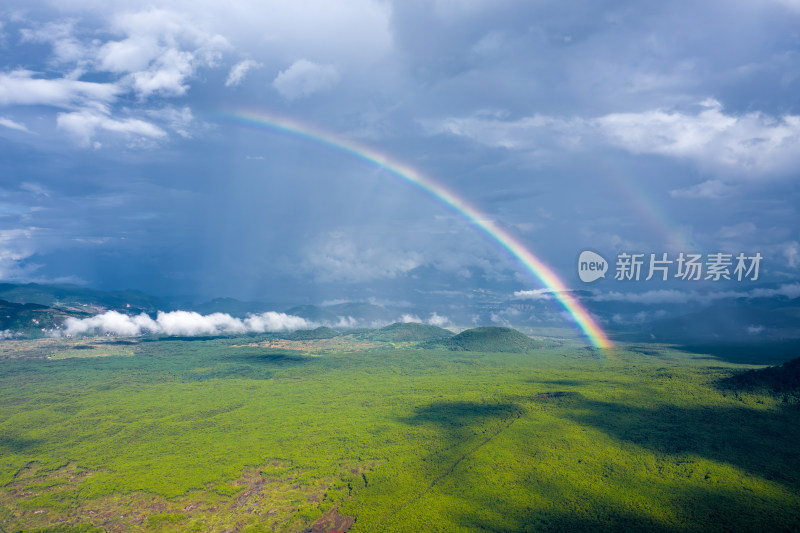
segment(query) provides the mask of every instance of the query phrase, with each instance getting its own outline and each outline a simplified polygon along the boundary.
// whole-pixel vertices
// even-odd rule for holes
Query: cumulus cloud
[[[222,52],[230,47],[228,41],[220,35],[202,30],[183,15],[167,10],[152,8],[143,11],[123,13],[116,16],[111,28],[125,37],[120,40],[107,42],[98,49],[97,58],[100,69],[111,72],[129,74],[128,78],[137,94],[144,98],[157,93],[169,96],[184,95],[188,87],[186,80],[193,75],[197,66],[213,66],[219,61]]]
[[[499,112],[481,112],[469,117],[450,118],[424,123],[429,133],[444,133],[469,138],[483,145],[526,151],[535,151],[550,143],[557,143],[560,148],[580,149],[595,145],[611,145],[635,154],[653,154],[692,162],[704,170],[736,177],[757,177],[786,174],[795,170],[800,162],[800,115],[773,116],[757,111],[738,115],[724,113],[722,104],[714,99],[706,99],[699,104],[694,112],[665,109],[654,109],[637,112],[614,113],[592,118],[564,118],[538,114],[511,120]],[[674,197],[717,197],[725,194],[726,187],[716,179],[693,188],[672,193]]]
[[[36,28],[24,28],[19,31],[23,42],[49,43],[52,47],[53,55],[50,61],[56,65],[73,64],[79,69],[83,68],[90,60],[95,43],[82,43],[74,34],[74,21],[69,21],[47,22]]]
[[[413,314],[403,314],[398,320],[398,322],[405,323],[421,323],[440,327],[444,327],[452,323],[451,322],[448,317],[440,315],[434,312],[426,319],[424,320],[417,315]]]
[[[157,126],[138,119],[115,119],[103,113],[91,110],[84,110],[68,113],[60,113],[57,117],[57,126],[71,135],[81,146],[89,146],[98,129],[121,134],[130,135],[152,139],[157,139],[167,136],[166,132]]]
[[[225,83],[225,87],[233,87],[239,85],[250,70],[261,67],[263,65],[253,60],[248,59],[240,62],[233,66],[230,71]]]
[[[50,73],[46,76],[21,68],[0,74],[0,106],[39,105],[60,108],[70,112],[57,115],[57,126],[77,139],[81,146],[90,146],[94,137],[101,132],[157,140],[167,136],[163,129],[138,118],[117,118],[119,99],[134,94],[142,103],[152,97],[176,97],[185,95],[189,89],[189,81],[201,67],[213,67],[218,64],[224,51],[230,48],[228,41],[220,35],[200,28],[186,14],[151,7],[147,9],[121,12],[111,16],[111,23],[106,32],[117,38],[109,40],[90,38],[77,27],[75,20],[48,22],[21,29],[21,42],[45,43],[51,45],[52,51],[48,64],[60,74]],[[186,124],[191,121],[191,113],[186,106],[179,114],[174,111],[168,119],[176,133],[185,137],[189,136]],[[2,126],[18,129],[13,121],[3,118]],[[92,74],[92,81],[81,81],[88,74]],[[143,109],[138,113],[143,116],[153,110]],[[133,114],[129,108],[124,108],[125,115]]]
[[[322,65],[303,59],[295,61],[288,69],[279,72],[272,84],[278,92],[288,100],[293,100],[309,96],[312,94],[329,90],[336,86],[340,78],[338,71],[333,65]]]
[[[112,102],[123,90],[114,83],[106,83],[89,82],[63,78],[37,78],[35,72],[23,69],[19,69],[6,73],[0,73],[0,105],[8,106],[15,105],[45,105],[66,108],[90,102],[105,104]]]
[[[426,321],[427,324],[440,327],[444,327],[452,323],[449,318],[445,316],[439,315],[434,311]]]
[[[250,315],[243,319],[233,317],[223,313],[215,313],[207,315],[186,311],[159,312],[155,319],[143,313],[139,315],[132,316],[113,311],[109,311],[102,314],[87,318],[80,319],[72,317],[66,319],[63,329],[53,333],[59,335],[108,334],[123,336],[137,336],[148,333],[175,336],[186,336],[274,332],[289,331],[311,327],[312,323],[300,317],[274,312]]]
[[[163,124],[182,137],[187,138],[192,136],[192,131],[195,120],[194,116],[190,108],[186,106],[179,108],[169,106],[158,109],[147,110],[146,115],[155,121]]]
[[[655,110],[638,113],[625,113],[609,114],[594,121],[610,142],[634,153],[654,154],[690,160],[705,168],[747,175],[759,175],[781,173],[795,169],[800,159],[800,116],[795,115],[771,116],[758,112],[736,115],[724,114],[722,104],[713,98],[701,102],[701,110],[695,114],[675,111]]]
[[[140,96],[147,97],[155,93],[160,93],[167,96],[180,96],[185,94],[189,87],[185,80],[194,72],[193,57],[189,52],[177,50],[168,50],[155,60],[149,69],[132,73],[131,78],[134,89]]]

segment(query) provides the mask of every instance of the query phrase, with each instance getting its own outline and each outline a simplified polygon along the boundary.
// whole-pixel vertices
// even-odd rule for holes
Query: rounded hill
[[[542,346],[539,342],[535,341],[519,331],[508,327],[487,326],[469,329],[441,342],[442,345],[454,350],[489,352],[508,352],[521,353],[536,349]]]
[[[391,342],[414,342],[425,341],[433,339],[443,339],[454,336],[452,332],[446,329],[435,326],[412,322],[406,323],[397,322],[381,328],[374,332],[372,336],[375,340],[379,340]]]

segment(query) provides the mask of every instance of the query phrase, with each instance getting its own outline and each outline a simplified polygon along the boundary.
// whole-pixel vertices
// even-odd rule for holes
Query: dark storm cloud
[[[608,253],[630,248],[656,252],[675,245],[762,252],[777,282],[798,278],[797,168],[800,139],[798,7],[793,2],[604,2],[422,1],[326,3],[241,2],[232,7],[210,1],[113,2],[71,0],[58,2],[13,2],[0,9],[0,169],[0,271],[5,279],[78,279],[102,287],[133,287],[162,292],[262,297],[273,293],[318,300],[382,291],[396,299],[410,299],[416,291],[534,290],[539,287],[501,249],[456,213],[388,173],[319,143],[291,135],[243,127],[224,117],[230,109],[263,110],[294,118],[366,144],[420,170],[480,208],[513,233],[572,284],[575,255],[588,246]]]

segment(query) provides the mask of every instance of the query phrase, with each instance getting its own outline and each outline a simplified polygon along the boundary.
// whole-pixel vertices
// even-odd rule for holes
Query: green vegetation
[[[81,312],[69,312],[34,303],[27,303],[23,304],[0,300],[0,331],[6,330],[8,335],[12,336],[39,337],[43,336],[43,329],[51,329],[61,324],[66,317],[73,316],[83,318],[91,315]]]
[[[415,342],[452,337],[453,333],[446,329],[435,326],[418,323],[394,323],[377,330],[367,330],[361,337],[367,339],[386,342]]]
[[[350,334],[333,339],[282,341],[278,349],[272,336],[186,340],[134,339],[42,339],[4,344],[0,357],[0,527],[5,531],[366,531],[791,531],[800,529],[800,458],[796,453],[800,430],[797,405],[757,391],[720,389],[720,381],[752,368],[663,345],[625,345],[600,355],[564,338],[535,351],[495,353],[368,344]]]
[[[800,357],[776,366],[751,370],[732,376],[721,381],[722,387],[733,390],[739,389],[753,391],[758,391],[780,397],[785,402],[797,402],[800,398]]]
[[[329,327],[319,327],[311,330],[298,330],[290,334],[282,336],[285,338],[292,340],[306,340],[329,339],[339,336],[339,332]]]
[[[453,350],[496,353],[503,352],[521,353],[543,347],[542,343],[536,341],[512,328],[504,327],[480,327],[466,330],[450,338],[429,343],[431,347],[438,345]]]
[[[24,284],[0,283],[0,299],[16,303],[33,303],[68,311],[96,312],[101,309],[114,309],[127,312],[152,312],[169,309],[169,305],[159,299],[134,290],[116,291],[100,291],[69,284],[57,285],[44,285],[33,283]]]

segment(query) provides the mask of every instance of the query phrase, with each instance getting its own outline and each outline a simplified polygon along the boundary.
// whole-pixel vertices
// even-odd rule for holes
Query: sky
[[[136,289],[160,296],[316,303],[361,300],[409,305],[419,301],[491,298],[542,299],[549,288],[466,216],[392,172],[309,136],[245,123],[242,117],[271,116],[363,146],[411,169],[460,198],[513,237],[553,271],[568,289],[584,291],[597,301],[624,300],[658,304],[711,298],[708,294],[800,297],[800,3],[796,0],[709,1],[705,2],[447,0],[251,1],[6,0],[0,8],[0,281],[77,284],[103,289]],[[616,261],[623,254],[677,255],[726,253],[751,258],[760,253],[759,279],[690,281],[677,279],[614,280]],[[578,256],[591,249],[610,264],[605,277],[588,283],[579,279]]]

